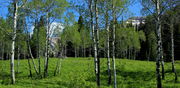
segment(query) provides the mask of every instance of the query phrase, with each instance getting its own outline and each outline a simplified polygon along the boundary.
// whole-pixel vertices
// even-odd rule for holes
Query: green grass
[[[28,77],[29,73],[28,69],[28,64],[27,60],[21,60],[20,63],[19,73],[17,74],[16,75],[16,84],[11,86],[10,81],[10,73],[9,61],[0,61],[0,88],[97,88],[95,80],[94,69],[94,62],[93,58],[67,58],[62,60],[62,65],[60,73],[56,76],[52,76],[56,65],[57,59],[52,57],[49,61],[49,68],[48,73],[49,71],[49,76],[46,78],[41,79],[37,77],[35,73],[33,67],[33,78]],[[117,83],[118,88],[156,88],[155,62],[141,61],[122,59],[116,59],[117,77]],[[171,71],[171,63],[165,63],[165,80],[162,81],[163,85],[163,88],[180,88],[180,84],[179,82],[175,83],[174,80],[174,75]],[[101,88],[113,88],[113,86],[108,86],[107,83],[107,60],[105,59],[101,59]],[[179,77],[180,75],[180,61],[176,61],[176,67],[178,75]],[[42,73],[43,71],[43,58],[42,60]],[[16,67],[17,61],[15,61],[15,69],[17,69]],[[37,65],[37,61],[36,59],[36,63]]]

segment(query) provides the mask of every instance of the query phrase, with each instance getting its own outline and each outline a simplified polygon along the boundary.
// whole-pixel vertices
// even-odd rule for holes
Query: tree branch
[[[153,16],[157,21],[157,16],[155,16],[153,12],[145,5],[144,6],[143,2],[141,2],[142,6],[148,10]],[[154,0],[152,0],[152,1],[153,1]]]
[[[156,1],[152,0],[151,0],[155,5],[156,3]]]
[[[21,5],[17,7],[19,8],[24,8],[28,1],[29,0],[27,0]]]

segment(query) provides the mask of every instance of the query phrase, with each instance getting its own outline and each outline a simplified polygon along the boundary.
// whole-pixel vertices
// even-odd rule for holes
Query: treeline
[[[117,58],[125,58],[143,60],[150,60],[155,61],[156,56],[157,52],[156,51],[157,47],[156,30],[155,18],[151,15],[145,17],[145,24],[140,24],[137,28],[131,25],[127,25],[123,20],[119,21],[118,22],[116,18],[116,37],[115,44],[116,48],[115,50],[115,54]],[[78,21],[79,22],[71,21],[71,26],[67,21],[64,25],[63,24],[64,28],[61,34],[60,32],[57,37],[60,38],[55,46],[56,48],[51,50],[50,56],[54,57],[58,57],[62,48],[63,50],[64,56],[73,57],[93,57],[93,47],[92,32],[90,29],[90,25],[86,19],[88,15],[83,16],[79,16]],[[45,52],[46,30],[46,21],[45,17],[41,16],[39,20],[37,18],[34,22],[34,29],[32,35],[28,34],[30,30],[28,30],[26,26],[28,24],[24,20],[26,15],[22,15],[18,20],[17,29],[17,35],[16,42],[17,42],[15,50],[17,54],[15,54],[15,59],[22,58],[28,58],[28,46],[26,43],[29,36],[30,47],[33,57],[38,58],[40,54],[40,56],[45,56]],[[161,19],[162,19],[162,34],[163,54],[165,61],[171,61],[171,55],[171,30],[175,31],[174,32],[174,55],[176,60],[179,60],[180,57],[179,52],[180,52],[179,41],[180,36],[179,29],[179,16],[171,16],[171,14],[179,14],[179,7],[178,5],[172,9],[177,13],[171,13],[170,11],[166,11],[163,15]],[[6,19],[1,18],[1,31],[0,29],[1,36],[0,43],[1,48],[0,52],[1,54],[1,58],[8,59],[10,58],[11,44],[10,46],[11,38],[12,26],[8,26],[13,24],[10,14]],[[105,28],[101,28],[99,32],[100,34],[100,38],[99,42],[100,46],[100,57],[107,57],[107,43],[106,45],[107,39],[107,33]],[[110,25],[110,43],[112,39],[112,25]],[[173,28],[170,29],[170,23],[171,19],[174,19],[172,23],[173,23]],[[67,20],[70,21],[70,19]],[[112,47],[112,45],[109,46]]]
[[[157,52],[156,53],[157,46],[156,42],[157,42],[156,38],[155,27],[155,21],[153,17],[151,16],[147,16],[145,20],[145,24],[141,24],[138,28],[134,28],[132,25],[125,27],[123,25],[122,21],[118,22],[117,21],[116,40],[116,57],[121,58],[125,58],[143,60],[148,60],[155,61],[156,56]],[[85,23],[81,23],[81,21],[77,22],[79,23],[74,23],[73,25],[69,26],[65,26],[62,33],[60,33],[58,37],[60,39],[56,45],[56,49],[55,52],[57,53],[51,53],[52,58],[53,57],[57,57],[59,55],[57,55],[61,49],[60,47],[63,46],[64,51],[64,55],[70,57],[89,57],[93,56],[93,44],[91,31],[88,26],[85,25]],[[32,53],[35,58],[37,58],[38,57],[38,51],[40,51],[39,53],[42,57],[43,56],[45,51],[45,42],[46,38],[45,31],[45,27],[43,22],[43,18],[38,22],[35,23],[38,24],[35,28],[33,34],[31,35],[30,42]],[[171,30],[169,29],[168,22],[171,17],[168,16],[171,14],[166,13],[163,17],[163,22],[165,23],[162,23],[163,27],[162,29],[163,31],[163,35],[162,39],[163,43],[163,50],[164,50],[163,54],[166,61],[170,61],[171,59]],[[8,59],[10,54],[10,47],[11,45],[7,42],[11,42],[10,38],[10,34],[11,30],[7,24],[9,24],[9,20],[1,19],[1,26],[3,28],[7,30],[5,31],[1,30],[1,42],[1,58]],[[23,58],[27,58],[28,54],[27,49],[28,51],[28,46],[26,45],[27,37],[25,31],[21,30],[18,31],[17,40],[17,45],[16,50],[18,54],[20,55],[16,54],[16,59],[20,57]],[[175,59],[179,61],[179,54],[180,50],[179,43],[179,34],[180,36],[179,29],[179,19],[175,19],[173,28],[175,32],[174,37],[175,45]],[[100,57],[106,57],[106,37],[106,30],[101,28],[100,33]],[[83,20],[82,16],[81,15],[79,19]],[[178,12],[177,8],[176,9]]]

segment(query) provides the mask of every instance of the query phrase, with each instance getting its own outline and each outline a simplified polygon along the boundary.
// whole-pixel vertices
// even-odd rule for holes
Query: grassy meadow
[[[19,73],[16,73],[16,84],[11,86],[10,81],[10,61],[8,60],[4,61],[0,61],[0,88],[97,88],[95,79],[94,70],[94,62],[93,58],[68,58],[61,60],[61,66],[60,73],[55,76],[54,75],[54,71],[58,59],[56,58],[51,58],[49,61],[49,71],[48,69],[49,76],[46,78],[40,78],[36,75],[33,67],[32,66],[33,74],[33,78],[29,77],[28,78],[29,73],[28,60],[21,60],[20,62]],[[117,84],[118,88],[156,88],[155,62],[141,61],[134,60],[120,59],[116,59],[117,79]],[[179,81],[175,83],[174,80],[174,75],[171,71],[171,63],[165,63],[165,80],[162,81],[163,87],[164,88],[180,88],[180,80]],[[107,59],[103,58],[101,60],[101,88],[113,88],[113,84],[110,86],[107,85]],[[180,61],[176,61],[176,66],[177,72],[179,79],[180,79]],[[42,58],[41,63],[42,67],[41,72],[43,72],[43,60]],[[17,61],[15,61],[15,69],[17,72]],[[38,64],[37,60],[35,60],[37,65]]]

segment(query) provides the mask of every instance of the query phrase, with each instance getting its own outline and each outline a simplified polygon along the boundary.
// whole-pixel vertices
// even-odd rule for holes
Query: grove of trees
[[[49,60],[50,61],[52,56],[58,58],[75,57],[94,57],[94,75],[97,85],[100,86],[101,73],[100,68],[101,58],[107,58],[107,71],[108,77],[107,84],[111,86],[113,82],[114,88],[117,88],[116,67],[116,59],[121,58],[125,58],[135,60],[156,61],[156,66],[157,88],[162,88],[162,80],[165,80],[165,75],[164,62],[171,62],[175,80],[177,83],[178,77],[175,64],[175,60],[180,60],[180,45],[179,47],[180,41],[180,5],[178,0],[137,0],[133,1],[129,0],[11,0],[8,2],[8,13],[6,18],[0,17],[0,60],[10,60],[11,83],[15,85],[16,79],[16,72],[18,73],[19,64],[21,59],[27,59],[29,72],[29,77],[33,76],[32,70],[35,70],[36,75],[40,78],[44,78],[48,77]],[[141,11],[144,16],[145,23],[141,23],[135,26],[126,23],[126,20],[120,19],[129,13],[128,7],[137,2],[141,3],[143,7]],[[56,68],[54,71],[54,77],[58,72],[61,65],[61,61],[60,58],[56,64]],[[62,24],[60,29],[58,26],[52,26],[54,22]],[[15,65],[14,60],[17,59],[17,70],[14,69]],[[38,64],[33,60],[38,59]],[[54,44],[53,38],[57,39]]]

